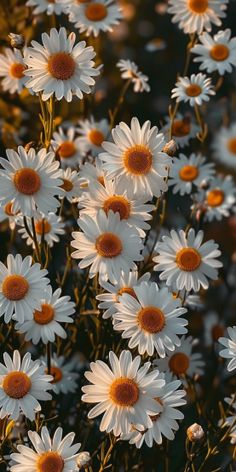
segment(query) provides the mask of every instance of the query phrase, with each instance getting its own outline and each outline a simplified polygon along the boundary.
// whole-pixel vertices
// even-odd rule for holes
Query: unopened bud
[[[173,140],[171,140],[167,143],[166,144],[163,149],[163,153],[164,152],[170,156],[171,157],[173,157],[175,154],[177,150],[177,145],[175,141],[175,140],[171,139]]]
[[[33,141],[29,142],[24,146],[24,148],[27,153],[30,149],[31,148],[32,148],[36,149],[37,147],[37,143]]]
[[[187,429],[187,436],[190,442],[197,442],[202,440],[205,434],[203,429],[200,424],[194,423]]]
[[[200,183],[199,187],[204,190],[208,190],[209,186],[209,181],[205,179],[206,180],[204,180]]]
[[[19,34],[11,33],[8,36],[10,40],[10,43],[13,48],[21,49],[23,48],[25,44],[25,40],[23,36]]]
[[[80,453],[79,453],[76,460],[77,462],[77,466],[80,468],[78,469],[88,466],[91,462],[91,457],[89,452],[85,451]]]

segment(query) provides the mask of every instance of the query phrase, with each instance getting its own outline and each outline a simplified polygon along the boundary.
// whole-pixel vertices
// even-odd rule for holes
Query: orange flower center
[[[73,142],[69,141],[64,141],[60,146],[57,152],[58,152],[59,156],[64,159],[72,157],[77,151],[77,150]]]
[[[36,233],[40,235],[49,233],[51,229],[51,225],[50,224],[47,220],[44,219],[36,221],[35,226]]]
[[[76,62],[75,61],[71,55],[65,52],[59,52],[50,56],[48,62],[48,70],[51,75],[56,79],[61,80],[66,80],[70,79],[73,75],[75,71],[76,66]]]
[[[110,258],[118,256],[122,251],[122,243],[119,237],[112,233],[107,232],[100,235],[96,240],[95,246],[97,251],[99,255],[103,257]]]
[[[222,204],[224,201],[224,196],[225,196],[223,191],[219,189],[212,189],[214,190],[210,190],[207,194],[207,204],[212,207],[216,207],[222,205]]]
[[[26,195],[32,195],[38,192],[41,186],[41,182],[40,178],[38,174],[34,169],[28,168],[24,168],[17,171],[16,172],[13,177],[13,181],[15,186],[18,191],[19,192]]]
[[[34,320],[37,324],[44,325],[49,323],[53,320],[54,316],[54,310],[53,306],[50,305],[46,303],[41,305],[41,310],[35,310],[33,316],[34,316]]]
[[[24,77],[24,73],[25,67],[22,63],[13,63],[10,67],[10,74],[13,78],[20,79]]]
[[[125,151],[123,159],[124,159],[124,164],[128,172],[129,172],[135,175],[143,175],[147,174],[150,170],[152,166],[152,154],[149,149],[149,148],[144,145],[135,145]]]
[[[182,375],[186,373],[189,367],[190,363],[189,357],[184,353],[180,352],[179,352],[172,355],[169,361],[169,367],[172,373],[173,373],[178,376],[178,375]]]
[[[132,406],[138,401],[139,397],[139,390],[138,386],[134,380],[124,377],[120,377],[122,378],[117,379],[111,384],[110,391],[110,397],[113,402],[117,405],[123,407],[128,407]]]
[[[210,56],[213,60],[218,61],[223,61],[227,59],[229,55],[229,49],[226,45],[222,44],[215,44],[210,51]]]
[[[61,456],[56,452],[52,451],[48,451],[48,452],[43,453],[39,458],[37,462],[37,472],[62,472],[64,468],[64,462]]]
[[[202,91],[201,87],[197,84],[190,84],[190,85],[186,87],[185,91],[188,96],[192,97],[196,97],[200,95]]]
[[[214,327],[213,325],[211,332],[213,341],[218,341],[219,337],[223,337],[224,335],[224,330],[223,326],[219,325],[215,325]]]
[[[9,300],[13,301],[17,301],[23,299],[27,293],[29,289],[29,284],[28,282],[23,276],[14,274],[16,275],[9,275],[3,280],[2,287],[2,291],[4,296]]]
[[[189,272],[194,271],[200,266],[201,262],[201,257],[199,253],[196,249],[192,248],[182,248],[176,255],[176,261],[177,265],[181,270]]]
[[[158,308],[153,306],[150,306],[143,308],[139,311],[138,316],[138,322],[142,330],[143,330],[151,334],[151,333],[155,334],[161,331],[165,325],[165,318],[163,312]]]
[[[7,374],[3,381],[3,389],[6,394],[10,397],[16,399],[20,399],[24,397],[29,391],[31,387],[31,381],[29,377],[24,372],[18,371],[14,371]]]
[[[91,21],[98,22],[102,20],[107,17],[108,12],[107,8],[104,4],[97,2],[96,2],[88,5],[87,6],[85,9],[85,14],[87,18]]]
[[[62,371],[61,369],[57,367],[51,366],[50,372],[51,373],[49,374],[53,376],[53,381],[52,379],[51,383],[54,384],[58,382],[62,379],[63,375]],[[48,374],[48,370],[46,368],[46,374]]]
[[[208,0],[189,0],[188,5],[189,3],[189,9],[193,12],[199,14],[205,13],[208,8]]]
[[[191,165],[187,165],[185,166],[184,166],[180,169],[179,174],[180,179],[187,182],[191,182],[195,180],[198,177],[199,173],[198,168],[195,166]]]
[[[117,297],[121,296],[124,293],[126,293],[130,295],[134,298],[137,299],[136,293],[135,292],[133,288],[131,287],[122,287],[122,289],[121,287],[117,293]]]
[[[189,134],[191,126],[189,121],[187,120],[176,120],[173,122],[172,131],[172,135],[175,137],[183,137]]]
[[[65,190],[66,192],[70,192],[73,188],[73,185],[71,181],[67,179],[63,179],[63,185],[62,183],[61,188]]]
[[[5,214],[9,216],[14,216],[18,213],[20,212],[14,213],[12,210],[13,205],[12,202],[8,202],[5,206],[4,209]]]
[[[92,129],[89,133],[88,136],[89,140],[96,146],[101,146],[101,145],[104,140],[104,135],[101,131],[96,129]]]
[[[235,154],[236,154],[236,138],[233,138],[229,140],[227,146],[230,153]]]
[[[125,198],[121,196],[111,196],[113,197],[109,197],[105,202],[104,201],[103,208],[107,215],[110,209],[111,210],[115,213],[118,212],[120,216],[120,219],[128,219],[130,215],[130,205],[129,201]]]

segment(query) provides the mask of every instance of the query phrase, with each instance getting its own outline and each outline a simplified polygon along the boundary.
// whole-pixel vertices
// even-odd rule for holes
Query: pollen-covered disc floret
[[[175,194],[179,192],[181,196],[182,195],[191,193],[193,186],[198,188],[203,181],[207,181],[213,176],[215,172],[214,168],[214,164],[210,163],[206,163],[206,158],[199,154],[192,153],[189,157],[181,153],[179,154],[179,158],[174,160],[173,164],[170,170],[170,176],[169,185],[173,187],[173,193]]]
[[[98,120],[100,121],[95,120],[93,116],[89,116],[91,118],[83,120],[79,120],[77,129],[76,129],[79,136],[78,141],[81,151],[84,154],[89,153],[95,156],[102,151],[102,143],[108,138],[110,130],[107,119]]]
[[[222,267],[222,263],[217,258],[222,254],[218,249],[218,245],[212,240],[202,243],[204,235],[203,231],[199,231],[195,236],[195,230],[191,227],[187,235],[183,230],[178,231],[170,230],[170,236],[163,236],[162,241],[157,244],[157,250],[159,254],[152,259],[157,263],[153,269],[161,272],[160,277],[161,280],[166,280],[166,284],[174,289],[181,290],[184,288],[188,291],[193,290],[196,292],[200,290],[201,286],[206,290],[209,285],[208,279],[216,280],[218,277],[218,268]]]
[[[113,432],[116,437],[123,433],[128,433],[132,423],[141,423],[148,427],[152,425],[150,415],[154,415],[159,413],[161,409],[160,405],[155,400],[155,396],[157,396],[160,389],[165,385],[165,381],[159,378],[159,371],[155,369],[151,372],[148,372],[151,364],[147,362],[140,368],[141,357],[137,356],[133,360],[130,351],[122,351],[119,358],[111,351],[109,354],[110,367],[102,361],[98,360],[90,364],[91,371],[86,372],[85,376],[91,384],[86,386],[82,387],[84,393],[82,400],[89,403],[98,403],[89,412],[88,417],[91,419],[103,414],[100,426],[100,431]]]
[[[62,127],[59,127],[58,131],[53,133],[53,137],[51,143],[54,150],[57,156],[60,160],[61,166],[66,168],[67,167],[77,168],[81,164],[82,160],[81,148],[80,147],[79,138],[75,136],[76,128],[72,126],[67,129],[63,129]]]
[[[129,348],[133,348],[137,347],[140,354],[146,353],[152,356],[155,349],[160,357],[164,357],[167,349],[174,350],[176,346],[180,346],[180,340],[178,335],[184,334],[188,331],[185,327],[188,323],[186,319],[180,318],[187,310],[181,306],[181,300],[177,298],[175,300],[167,288],[159,288],[157,284],[153,282],[142,281],[138,286],[134,286],[133,289],[136,296],[134,297],[126,291],[119,297],[119,301],[115,305],[116,311],[113,315],[114,330],[122,331],[122,337],[129,340]]]
[[[36,41],[32,41],[32,46],[27,48],[25,52],[25,62],[28,67],[25,73],[29,78],[25,85],[36,93],[42,92],[42,99],[47,100],[54,94],[58,101],[64,98],[70,103],[74,94],[82,100],[84,94],[90,94],[91,88],[95,83],[93,77],[99,75],[99,70],[94,68],[94,63],[93,59],[95,55],[94,47],[86,47],[85,40],[75,44],[76,37],[74,32],[67,37],[66,29],[63,27],[58,31],[54,28],[51,29],[49,35],[45,33],[42,34],[42,45]]]
[[[76,371],[78,368],[77,362],[78,362],[76,358],[72,358],[69,362],[64,356],[58,356],[54,354],[51,359],[51,367],[50,372],[53,377],[52,384],[52,388],[55,393],[58,394],[62,393],[63,394],[71,393],[75,392],[78,387],[78,379],[79,375]],[[47,361],[45,357],[42,361],[45,368],[45,373],[47,373]]]
[[[34,226],[37,239],[40,244],[43,240],[47,243],[49,247],[53,247],[54,243],[59,242],[61,234],[62,236],[65,232],[64,227],[64,223],[61,217],[56,215],[55,213],[49,212],[46,216],[37,212],[34,218]],[[35,244],[33,238],[30,236],[33,235],[33,227],[31,219],[32,218],[26,217],[27,225],[30,230],[30,234],[26,231],[23,217],[19,217],[17,220],[17,223],[20,228],[18,231],[22,238],[26,240],[26,245],[32,245],[35,249]]]
[[[73,23],[75,23],[75,27],[79,30],[80,33],[86,32],[86,36],[94,35],[96,37],[102,32],[111,32],[115,25],[119,24],[122,17],[121,10],[117,4],[117,3],[112,0],[96,0],[86,2],[78,0],[77,5],[72,4],[69,10],[69,20]]]
[[[5,53],[0,55],[0,71],[1,85],[4,91],[8,91],[12,94],[16,92],[20,93],[24,87],[26,81],[26,77],[24,73],[26,68],[24,63],[22,54],[19,50],[15,49],[6,48],[3,52]]]
[[[176,82],[175,86],[172,90],[171,98],[175,98],[177,103],[182,101],[187,102],[193,107],[196,105],[200,106],[202,103],[210,100],[210,96],[212,96],[216,93],[212,85],[211,78],[208,78],[205,74],[199,73],[197,74],[193,74],[189,77],[179,77],[178,81]]]
[[[148,77],[139,70],[137,65],[133,61],[121,59],[117,64],[117,67],[120,69],[122,78],[131,81],[133,85],[134,92],[136,92],[140,93],[146,91],[144,92],[148,92],[150,91],[150,87],[148,83],[149,79]]]
[[[228,328],[228,338],[224,337],[220,337],[219,339],[219,343],[225,347],[225,349],[221,350],[219,354],[222,357],[230,360],[227,365],[227,370],[230,372],[236,369],[236,326],[234,326]]]
[[[20,414],[22,413],[32,421],[35,419],[35,414],[41,410],[41,406],[38,400],[51,400],[51,395],[46,391],[52,388],[50,382],[53,378],[49,375],[45,375],[44,368],[40,361],[32,361],[30,353],[25,354],[22,360],[19,351],[15,350],[12,359],[5,351],[3,357],[5,364],[0,364],[0,418],[3,418],[9,415],[13,420],[17,420]]]

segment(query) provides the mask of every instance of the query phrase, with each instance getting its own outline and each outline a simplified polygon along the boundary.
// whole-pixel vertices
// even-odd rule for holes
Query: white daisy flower
[[[169,0],[169,5],[168,12],[174,15],[172,19],[172,23],[178,23],[180,29],[183,29],[184,33],[189,34],[196,33],[201,34],[203,30],[211,31],[212,27],[212,24],[219,26],[222,24],[221,18],[225,18],[226,16],[225,10],[227,9],[228,0]]]
[[[95,121],[94,117],[92,116],[88,119],[84,120],[80,120],[78,123],[79,125],[76,131],[79,134],[78,141],[81,151],[85,154],[90,153],[95,156],[102,151],[102,144],[104,140],[108,137],[110,128],[109,129],[109,124],[107,120],[103,119],[99,121]]]
[[[76,203],[79,199],[80,194],[81,195],[80,179],[80,175],[77,171],[70,169],[72,168],[67,167],[64,171],[63,169],[62,172],[60,176],[63,182],[61,186],[65,193],[66,194],[62,196],[65,198],[70,202]]]
[[[230,327],[227,329],[228,333],[228,338],[224,337],[220,337],[218,342],[227,348],[222,350],[219,353],[221,357],[225,358],[230,360],[227,366],[227,370],[230,372],[236,369],[236,326],[232,326],[234,327]]]
[[[190,51],[198,56],[194,58],[194,62],[200,63],[199,70],[206,70],[209,74],[217,70],[220,75],[224,75],[226,71],[227,72],[232,73],[233,67],[231,66],[236,66],[236,38],[231,38],[231,29],[226,29],[226,30],[217,32],[217,34],[212,37],[205,31],[199,38],[201,44],[196,44]]]
[[[199,154],[192,153],[189,157],[181,153],[179,155],[179,159],[174,159],[172,166],[170,170],[169,181],[169,185],[173,187],[173,193],[175,194],[179,192],[181,196],[192,193],[193,185],[197,187],[204,181],[208,180],[213,176],[215,172],[214,168],[214,164],[210,163],[206,163],[206,158]]]
[[[16,92],[20,93],[24,87],[26,80],[26,78],[24,74],[26,67],[24,63],[22,54],[19,49],[14,49],[6,48],[4,50],[4,54],[0,54],[0,77],[4,79],[1,80],[1,85],[4,91],[8,91],[12,94]]]
[[[223,323],[220,319],[218,314],[214,311],[210,311],[204,315],[203,321],[204,323],[204,335],[205,345],[209,347],[210,346],[211,346],[219,340],[219,338],[224,336],[226,331],[225,327]],[[218,346],[219,348],[219,343]]]
[[[196,105],[200,106],[204,102],[209,100],[211,95],[215,95],[215,91],[212,85],[211,78],[208,78],[205,74],[200,73],[196,74],[192,74],[189,79],[189,77],[179,77],[178,81],[176,82],[175,86],[172,90],[171,99],[175,98],[177,103],[182,101],[189,102],[190,106],[194,107]]]
[[[168,373],[171,379],[175,379],[182,376],[186,375],[189,377],[193,377],[196,375],[200,376],[203,375],[204,371],[205,362],[203,361],[202,354],[197,352],[195,353],[192,352],[195,344],[191,336],[186,337],[182,336],[180,340],[181,342],[180,346],[173,351],[167,352],[167,356],[162,359],[156,359],[153,364],[158,367],[162,373],[163,372]]]
[[[31,361],[31,353],[26,353],[22,360],[19,351],[15,350],[12,359],[6,351],[3,355],[3,357],[5,364],[0,363],[0,418],[3,418],[9,415],[10,419],[17,420],[20,414],[22,413],[33,422],[36,412],[41,411],[41,406],[38,400],[43,401],[49,400],[53,397],[46,391],[52,388],[51,384],[52,376],[50,375],[45,375],[43,366],[40,361]]]
[[[148,373],[151,363],[147,362],[140,368],[141,357],[137,355],[133,360],[130,351],[122,351],[119,358],[110,350],[109,357],[110,367],[102,361],[98,360],[90,364],[91,371],[86,372],[85,376],[92,385],[82,387],[83,394],[82,401],[90,403],[97,403],[88,414],[88,418],[92,419],[102,414],[103,416],[99,430],[109,432],[113,431],[114,435],[118,436],[122,433],[128,433],[131,424],[141,423],[148,427],[152,426],[150,415],[158,414],[161,410],[161,405],[154,400],[158,395],[160,390],[165,384],[165,380],[159,378],[159,371],[156,369]]]
[[[197,194],[192,196],[195,203],[194,206],[197,204],[203,209],[205,221],[212,221],[215,219],[219,221],[224,217],[228,217],[235,203],[236,199],[236,188],[232,176],[229,175],[225,177],[219,175],[210,181],[208,187],[206,191],[202,190]]]
[[[76,391],[78,387],[77,381],[79,376],[78,372],[73,372],[76,366],[75,360],[72,359],[69,363],[63,355],[58,357],[55,353],[51,359],[51,367],[50,372],[54,379],[51,382],[54,393],[58,394],[62,393],[63,394],[72,393]],[[44,365],[46,374],[47,372],[47,363],[45,358],[42,361]]]
[[[58,132],[53,132],[53,138],[51,142],[53,148],[55,152],[60,159],[61,165],[63,167],[77,167],[82,162],[82,158],[79,140],[80,139],[75,137],[75,128],[71,126],[66,130],[59,126]]]
[[[34,310],[32,320],[27,320],[22,323],[20,322],[16,323],[15,328],[21,333],[25,335],[26,341],[32,340],[33,344],[38,344],[41,339],[44,344],[50,342],[54,342],[56,335],[63,339],[67,338],[67,334],[61,325],[61,323],[73,323],[73,319],[71,317],[75,312],[75,304],[71,300],[69,296],[61,296],[61,290],[59,287],[53,294],[51,286],[49,286],[47,292],[45,292],[44,296],[40,301],[40,309]]]
[[[132,288],[137,296],[135,298],[127,293],[123,293],[115,307],[116,311],[113,315],[114,330],[122,331],[122,338],[129,339],[129,348],[132,349],[137,347],[140,354],[146,353],[150,356],[153,356],[155,349],[160,357],[165,357],[167,349],[173,351],[175,347],[180,345],[179,335],[187,333],[187,329],[185,327],[189,322],[185,319],[179,317],[188,311],[182,307],[180,298],[174,299],[168,288],[159,288],[155,282],[144,282]]]
[[[183,398],[186,394],[186,390],[180,390],[181,382],[177,380],[166,383],[159,392],[158,397],[154,398],[161,406],[161,410],[157,415],[151,416],[152,423],[153,423],[151,428],[146,428],[142,425],[132,425],[131,430],[128,434],[120,436],[122,440],[128,440],[130,444],[135,444],[137,448],[141,448],[144,442],[149,447],[153,447],[154,442],[160,445],[163,441],[163,437],[169,440],[173,440],[175,436],[175,432],[180,428],[176,420],[181,420],[185,417],[182,412],[177,408],[186,404],[186,400]]]
[[[49,247],[53,247],[54,243],[59,242],[60,239],[59,236],[65,234],[64,226],[65,225],[61,217],[51,212],[45,216],[42,214],[37,213],[34,220],[34,224],[36,236],[39,243],[43,240],[47,243]],[[17,219],[17,224],[23,228],[18,229],[18,233],[20,234],[23,239],[26,239],[26,244],[31,245],[35,248],[34,240],[25,229],[23,217]],[[33,230],[31,218],[26,218],[28,228],[29,228],[31,235],[33,235]]]
[[[85,3],[91,1],[89,0],[57,0],[58,3],[62,6],[64,13],[68,14],[70,11],[72,6],[78,7],[78,4],[81,3]]]
[[[7,324],[14,315],[14,319],[22,323],[26,320],[32,319],[34,310],[41,307],[40,301],[48,289],[49,279],[45,277],[48,273],[46,269],[41,269],[40,264],[36,263],[32,264],[32,259],[29,255],[23,259],[19,253],[15,257],[10,254],[7,257],[7,267],[0,261],[0,316],[4,316],[4,320]]]
[[[235,422],[236,418],[236,410],[235,395],[231,395],[231,397],[227,397],[223,400],[228,404],[226,405],[230,405],[231,414],[233,415],[229,416],[225,416],[227,417],[224,419],[220,419],[218,424],[220,425],[218,426],[230,428],[229,436],[230,438],[230,442],[233,446],[234,445],[236,444],[236,426]]]
[[[106,173],[99,158],[96,158],[95,161],[94,165],[90,163],[86,162],[85,164],[81,166],[79,175],[80,179],[81,187],[82,188],[86,190],[88,188],[88,184],[92,184],[96,182],[98,182],[104,185],[104,181]]]
[[[46,153],[46,149],[41,149],[37,154],[32,147],[27,153],[22,146],[18,146],[18,153],[12,149],[8,149],[6,152],[8,159],[0,158],[0,163],[4,169],[0,169],[0,201],[2,205],[7,204],[10,200],[12,203],[12,212],[21,211],[24,216],[33,216],[36,209],[46,215],[50,210],[54,212],[60,204],[59,200],[55,197],[64,193],[63,189],[59,187],[62,182],[60,178],[59,162],[55,161],[53,152]]]
[[[80,199],[78,207],[83,209],[79,212],[81,217],[87,215],[93,218],[96,217],[97,213],[100,209],[104,210],[107,215],[110,210],[115,213],[118,212],[121,220],[125,220],[130,226],[135,227],[141,237],[145,237],[145,231],[150,229],[150,225],[145,221],[151,220],[153,216],[149,213],[154,210],[156,206],[146,203],[146,198],[134,198],[132,190],[124,190],[117,179],[113,181],[105,179],[104,185],[98,183],[89,185],[88,191],[83,193]]]
[[[72,5],[69,11],[69,20],[78,28],[80,33],[86,32],[86,36],[95,35],[93,36],[97,37],[101,31],[107,32],[111,32],[115,25],[119,24],[121,17],[122,19],[121,10],[116,3],[112,0],[84,1],[79,0],[77,6]]]
[[[172,229],[169,236],[163,236],[162,241],[158,242],[157,247],[159,254],[152,259],[158,264],[153,269],[161,272],[160,276],[160,280],[166,280],[166,284],[174,289],[181,290],[184,288],[188,291],[192,290],[198,292],[201,286],[206,290],[209,285],[208,278],[214,280],[218,279],[218,268],[222,267],[222,263],[216,259],[222,254],[218,249],[218,245],[212,239],[202,244],[204,235],[203,231],[199,231],[196,235],[192,227],[187,234],[181,229],[178,233]]]
[[[32,47],[26,48],[24,60],[28,67],[25,73],[29,78],[25,85],[36,93],[42,92],[42,100],[48,100],[54,93],[57,100],[61,100],[63,97],[70,103],[74,94],[81,99],[83,98],[83,92],[87,94],[91,93],[91,88],[95,83],[93,76],[99,75],[99,70],[94,68],[94,61],[92,61],[96,53],[92,47],[86,47],[85,41],[81,41],[75,45],[76,35],[71,32],[67,39],[67,30],[63,27],[58,31],[54,28],[51,29],[49,35],[45,33],[42,34],[42,45],[36,41],[32,41]]]
[[[134,286],[138,286],[141,282],[150,280],[150,273],[146,273],[139,278],[138,277],[138,271],[134,270],[129,272],[122,272],[120,277],[117,282],[113,285],[108,282],[101,281],[102,288],[108,292],[97,295],[95,298],[101,302],[98,306],[99,309],[104,310],[103,317],[105,319],[111,318],[115,312],[116,314],[116,308],[115,304],[119,301],[120,298],[123,293],[127,293],[135,298],[137,298],[134,290]]]
[[[0,204],[0,222],[2,222],[6,220],[8,220],[10,229],[13,230],[15,227],[19,217],[20,213],[19,211],[15,212],[12,211],[12,206],[13,204],[10,200],[9,202],[3,205]]]
[[[141,252],[143,245],[137,231],[129,226],[125,220],[120,220],[119,213],[114,213],[110,210],[107,216],[103,210],[100,210],[95,218],[86,215],[78,220],[78,224],[82,231],[72,233],[73,240],[70,245],[77,250],[72,253],[72,257],[76,259],[82,259],[79,265],[80,270],[91,265],[89,275],[91,279],[99,272],[99,280],[110,280],[111,283],[117,283],[121,275],[122,271],[126,272],[137,267],[134,261],[139,261],[143,259]]]
[[[228,128],[222,127],[217,133],[214,138],[212,145],[214,151],[214,155],[215,159],[225,166],[236,170],[236,122],[233,122]]]
[[[133,190],[134,195],[144,196],[151,199],[154,196],[158,197],[168,189],[167,180],[169,168],[171,164],[171,160],[169,156],[162,151],[165,144],[163,134],[158,134],[158,129],[155,125],[152,129],[150,121],[146,121],[141,128],[138,118],[131,119],[131,127],[129,128],[126,123],[122,122],[112,130],[113,143],[104,141],[103,146],[106,152],[100,154],[99,157],[104,163],[103,165],[109,179],[119,178],[121,185],[125,189],[129,188]]]
[[[121,78],[131,80],[134,86],[134,92],[148,92],[150,91],[150,87],[148,83],[149,79],[146,75],[139,71],[138,66],[133,61],[121,59],[117,64],[117,67],[121,70]]]
[[[63,438],[62,436],[63,432],[62,428],[58,427],[51,440],[49,432],[46,426],[43,426],[41,430],[41,435],[34,431],[29,430],[28,435],[34,449],[30,447],[19,444],[17,447],[18,452],[10,454],[12,462],[10,472],[37,472],[74,472],[78,470],[76,461],[79,454],[78,453],[81,445],[78,443],[72,445],[75,435],[72,431]]]
[[[26,6],[32,7],[36,7],[33,9],[33,13],[36,15],[46,12],[48,16],[49,15],[53,15],[51,14],[60,15],[63,11],[63,6],[59,4],[58,0],[29,0],[26,2]]]
[[[181,148],[188,145],[191,139],[196,137],[200,130],[200,128],[195,122],[192,116],[184,116],[179,113],[177,113],[173,122],[172,127],[172,136],[177,146]],[[161,130],[164,134],[167,141],[169,140],[169,134],[171,125],[171,121],[170,117],[166,117],[167,124]]]

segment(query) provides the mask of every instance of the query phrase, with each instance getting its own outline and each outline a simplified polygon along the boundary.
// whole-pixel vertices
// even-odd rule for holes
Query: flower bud
[[[194,423],[187,429],[187,436],[190,442],[197,442],[202,440],[205,434],[203,429],[200,424]]]
[[[85,467],[89,465],[91,461],[91,457],[89,452],[85,451],[80,453],[79,452],[77,459],[77,466],[78,466],[80,470],[80,468]]]
[[[10,43],[13,48],[22,49],[24,47],[25,43],[24,37],[22,35],[13,33],[10,33],[8,36],[10,40]]]
[[[165,145],[163,149],[163,152],[167,153],[170,157],[173,157],[175,154],[177,150],[177,145],[174,139],[171,140],[167,143]]]

